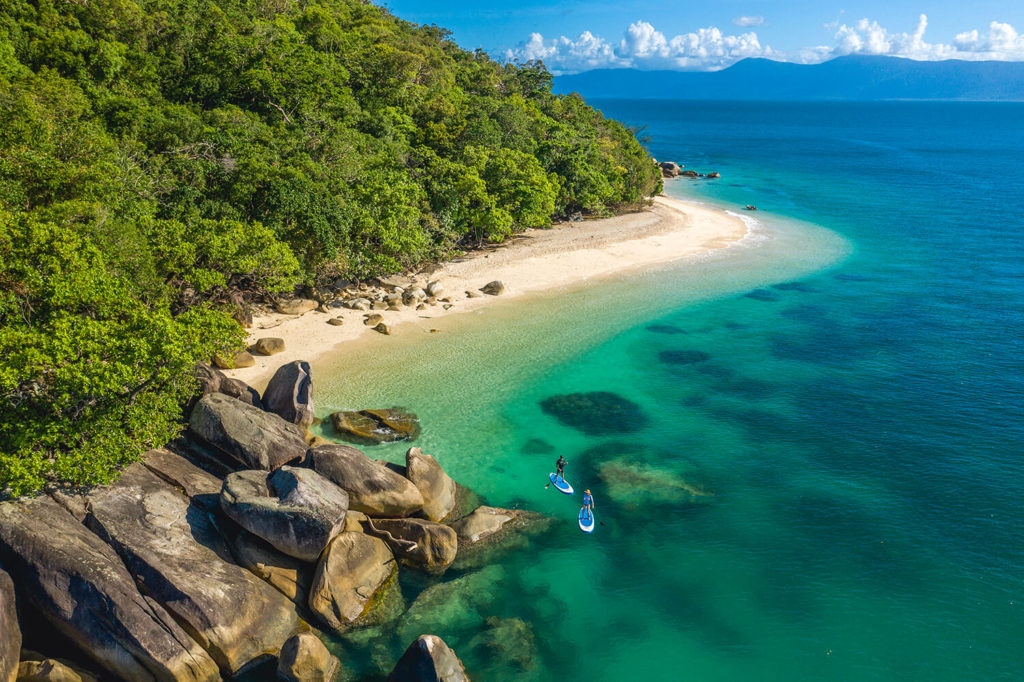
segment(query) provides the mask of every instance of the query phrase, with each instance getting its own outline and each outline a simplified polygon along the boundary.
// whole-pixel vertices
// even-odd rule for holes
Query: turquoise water
[[[317,367],[318,412],[401,404],[420,414],[424,430],[418,444],[493,505],[534,509],[555,517],[555,524],[484,569],[457,568],[435,582],[405,571],[401,589],[410,604],[429,586],[432,607],[394,634],[375,630],[335,644],[353,675],[374,678],[393,664],[416,629],[442,635],[481,680],[1018,680],[1024,678],[1024,511],[1024,223],[1020,216],[1024,105],[942,103],[824,104],[598,102],[608,115],[646,128],[654,155],[722,173],[722,180],[668,182],[667,193],[735,209],[750,202],[761,207],[751,239],[712,255],[426,323],[441,333],[408,326],[392,337],[353,347]],[[583,433],[543,413],[538,403],[554,394],[609,391],[638,404],[646,420],[626,433]],[[588,537],[575,527],[579,501],[542,488],[559,452],[568,459],[567,479],[594,492],[600,526]],[[404,445],[367,449],[372,456],[403,461]],[[699,351],[688,365],[663,362],[664,351]]]

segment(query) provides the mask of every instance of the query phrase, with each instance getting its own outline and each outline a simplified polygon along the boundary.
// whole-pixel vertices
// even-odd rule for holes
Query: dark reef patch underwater
[[[579,430],[589,435],[603,435],[621,433],[630,433],[641,430],[650,421],[639,405],[614,393],[606,391],[567,394],[553,396],[544,400],[540,404],[543,412],[554,417],[563,424]]]

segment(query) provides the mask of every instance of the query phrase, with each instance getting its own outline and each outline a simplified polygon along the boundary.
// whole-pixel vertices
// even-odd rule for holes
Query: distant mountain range
[[[561,93],[577,92],[590,98],[773,100],[935,100],[1024,101],[1024,62],[920,61],[893,57],[847,56],[812,66],[760,59],[745,59],[719,72],[647,71],[628,69],[602,69],[554,78],[555,91]]]

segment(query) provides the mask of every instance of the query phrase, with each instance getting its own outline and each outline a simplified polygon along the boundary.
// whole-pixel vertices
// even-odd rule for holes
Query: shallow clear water
[[[337,643],[349,671],[373,677],[392,666],[415,629],[443,636],[478,680],[1021,679],[1024,675],[1022,448],[1024,441],[1024,226],[1019,216],[1023,105],[925,103],[837,104],[658,103],[596,102],[609,116],[647,126],[655,156],[722,173],[722,180],[669,182],[667,193],[734,208],[750,202],[762,208],[753,238],[710,256],[432,321],[344,351],[316,368],[318,412],[401,405],[419,413],[425,431],[417,444],[493,505],[534,509],[555,517],[555,525],[485,570],[452,570],[440,580],[451,583],[426,616],[393,635],[375,630]],[[550,395],[607,390],[638,404],[647,421],[634,432],[590,434],[563,425],[539,408]],[[559,452],[568,459],[567,479],[594,491],[600,527],[589,537],[575,527],[579,500],[542,488]],[[433,582],[405,572],[402,592],[410,603]],[[366,449],[373,456],[402,462],[405,444]],[[686,365],[663,362],[663,351],[700,351]]]

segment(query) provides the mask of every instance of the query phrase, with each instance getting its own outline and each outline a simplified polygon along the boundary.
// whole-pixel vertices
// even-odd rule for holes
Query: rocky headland
[[[462,661],[441,639],[414,626],[431,602],[420,597],[410,611],[398,587],[399,572],[414,571],[433,581],[465,556],[464,567],[488,564],[488,550],[515,548],[514,536],[544,526],[540,515],[486,506],[445,472],[438,459],[412,446],[403,466],[376,461],[352,446],[327,442],[308,433],[313,417],[312,373],[308,362],[296,361],[279,366],[263,394],[208,365],[197,367],[201,392],[187,409],[188,428],[183,438],[147,453],[112,485],[88,490],[51,490],[39,496],[0,503],[0,682],[26,680],[74,681],[100,679],[195,681],[226,679],[334,680],[343,677],[345,665],[324,642],[368,628],[407,638],[408,650],[393,665],[388,680],[468,680]]]

